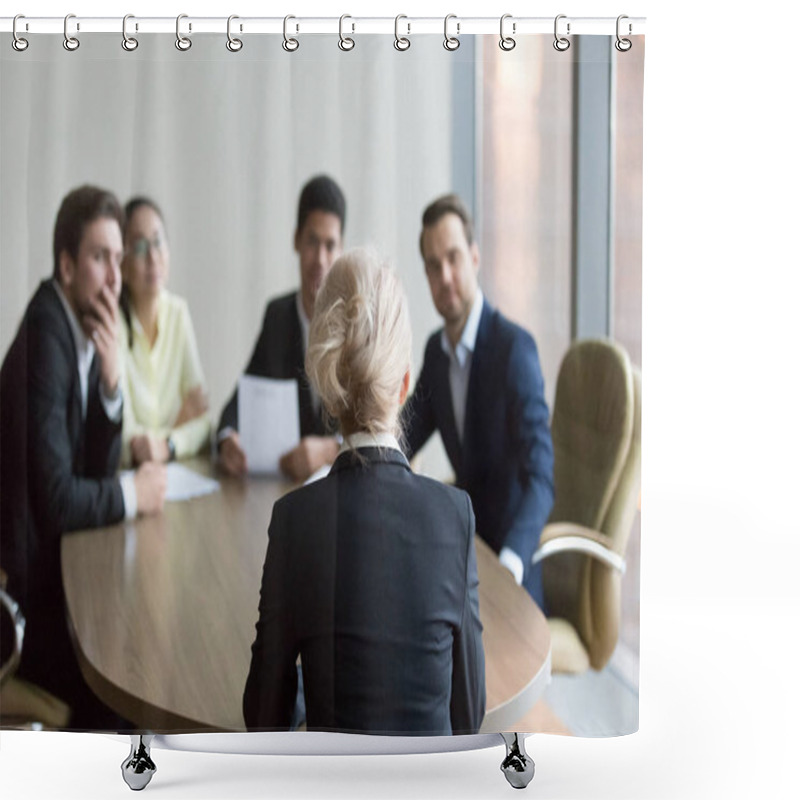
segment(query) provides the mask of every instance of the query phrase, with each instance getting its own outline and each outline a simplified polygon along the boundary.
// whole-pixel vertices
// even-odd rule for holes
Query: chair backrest
[[[18,678],[15,673],[20,661],[24,638],[25,619],[16,602],[5,590],[7,576],[0,567],[0,727],[23,728],[39,728],[43,726],[55,729],[67,727],[70,717],[70,709],[68,705],[40,687]]]
[[[555,496],[550,522],[572,522],[607,534],[617,554],[624,555],[639,495],[641,448],[641,375],[632,366],[623,348],[609,341],[586,340],[575,343],[566,354],[559,372],[552,424]],[[593,558],[582,554],[564,553],[547,558],[542,565],[545,595],[550,616],[565,618],[573,625],[587,650],[592,667],[599,669],[607,663],[616,645],[619,630],[621,577],[618,572]]]

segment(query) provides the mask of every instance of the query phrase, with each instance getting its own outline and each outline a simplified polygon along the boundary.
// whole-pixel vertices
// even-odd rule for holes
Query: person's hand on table
[[[163,509],[167,485],[167,475],[165,465],[149,461],[139,466],[134,475],[134,482],[136,494],[137,511],[141,515],[146,515],[158,513]]]
[[[220,442],[218,450],[218,460],[220,465],[225,472],[235,477],[243,477],[248,471],[247,457],[241,445],[238,433],[234,431]]]
[[[279,464],[281,470],[286,476],[295,481],[304,481],[323,465],[333,463],[339,451],[339,444],[334,437],[307,436],[302,438],[299,444],[281,457]]]

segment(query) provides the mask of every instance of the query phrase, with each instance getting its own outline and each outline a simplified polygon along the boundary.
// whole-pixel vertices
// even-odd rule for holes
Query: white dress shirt
[[[78,321],[76,316],[58,281],[54,280],[53,285],[65,311],[76,349],[81,398],[82,420],[86,419],[88,396],[88,382],[92,361],[96,352],[94,344],[86,335]],[[137,511],[137,502],[133,473],[127,473],[120,476],[120,483],[123,495],[125,518],[129,520],[135,518]],[[109,420],[116,423],[122,421],[123,399],[119,384],[112,398],[107,396],[100,386],[100,397],[104,410]]]
[[[387,449],[393,449],[403,453],[397,440],[391,433],[385,432],[381,432],[377,434],[373,434],[366,432],[356,432],[343,439],[340,448],[340,452],[366,447],[375,447]]]
[[[449,358],[449,378],[455,423],[459,439],[463,443],[465,412],[472,359],[481,315],[484,303],[483,293],[478,289],[460,339],[453,349],[444,329],[441,334],[441,344],[442,348]]]
[[[449,360],[449,379],[455,424],[459,440],[463,445],[465,414],[472,360],[481,316],[484,304],[484,298],[482,291],[478,289],[460,339],[453,349],[444,329],[441,334],[441,345]],[[523,581],[524,566],[518,554],[508,547],[502,547],[498,560],[512,573],[518,585]]]

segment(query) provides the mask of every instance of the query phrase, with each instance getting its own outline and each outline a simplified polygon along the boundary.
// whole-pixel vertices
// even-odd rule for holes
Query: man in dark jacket
[[[294,248],[298,255],[300,274],[300,290],[270,301],[267,306],[261,331],[245,371],[246,375],[268,378],[297,380],[301,442],[280,459],[281,470],[294,480],[304,480],[323,465],[332,463],[338,454],[339,443],[326,429],[319,401],[313,394],[306,376],[304,364],[309,322],[312,316],[317,291],[332,264],[341,253],[346,212],[345,198],[339,186],[329,177],[322,175],[311,179],[302,189],[298,205],[297,225],[294,236]],[[247,471],[247,455],[238,433],[238,390],[234,390],[222,413],[217,434],[219,463],[228,474],[243,476]]]
[[[0,552],[10,594],[18,600],[27,622],[19,675],[56,694],[71,706],[70,728],[116,727],[117,718],[96,698],[83,680],[70,639],[61,573],[60,536],[70,531],[107,525],[145,513],[157,512],[163,507],[166,477],[163,465],[145,464],[135,473],[118,478],[122,409],[117,352],[117,302],[120,288],[121,232],[122,212],[113,193],[86,185],[67,194],[58,212],[53,239],[54,277],[42,282],[30,302],[0,372]]]

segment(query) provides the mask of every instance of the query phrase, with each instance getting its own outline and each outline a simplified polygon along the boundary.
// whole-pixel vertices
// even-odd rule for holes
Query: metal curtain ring
[[[444,24],[444,38],[443,45],[445,49],[451,52],[457,50],[460,45],[460,41],[457,37],[460,30],[460,23],[457,22],[456,29],[456,36],[452,37],[448,35],[448,24],[450,19],[457,19],[456,14],[449,14],[445,17]]]
[[[237,52],[241,50],[243,46],[242,40],[232,36],[231,29],[231,24],[234,19],[239,19],[238,15],[232,15],[228,17],[227,26],[227,37],[226,48],[231,52]]]
[[[554,37],[555,37],[553,45],[556,50],[560,52],[566,51],[570,46],[570,42],[566,37],[559,36],[558,27],[559,20],[568,18],[563,13],[556,16],[554,24]],[[568,21],[567,26],[567,36],[570,32],[570,24]]]
[[[122,40],[121,45],[124,50],[131,52],[137,49],[139,43],[137,38],[129,36],[127,33],[127,21],[134,18],[133,14],[128,14],[123,17],[122,30]]]
[[[410,39],[404,37],[400,37],[399,32],[399,21],[402,19],[407,19],[406,15],[402,14],[395,17],[395,37],[394,46],[397,51],[405,51],[409,49],[411,45]],[[410,23],[407,23],[407,33],[410,34]]]
[[[75,37],[70,36],[68,32],[68,25],[69,19],[77,17],[75,14],[66,14],[64,21],[64,36],[63,47],[70,52],[77,50],[80,45],[80,41]],[[79,30],[78,26],[77,30]]]
[[[181,35],[180,26],[181,20],[188,18],[188,14],[179,14],[176,19],[176,38],[175,45],[178,50],[182,51],[186,51],[190,49],[192,45],[192,40],[186,36]],[[191,24],[189,28],[191,32]]]
[[[24,15],[18,14],[13,18],[12,29],[13,38],[12,41],[12,46],[15,51],[22,52],[27,49],[29,43],[27,39],[20,37],[17,31],[17,23],[19,19],[25,19]]]
[[[284,40],[282,44],[283,49],[288,52],[293,52],[299,48],[299,41],[295,38],[288,37],[287,29],[288,21],[297,18],[292,15],[288,15],[284,18],[283,33]],[[299,27],[295,29],[299,30]]]
[[[626,38],[621,38],[620,33],[620,24],[623,19],[629,19],[628,15],[621,15],[617,18],[616,25],[616,37],[615,48],[620,52],[626,52],[631,49],[632,43],[630,39]],[[632,33],[632,27],[630,23],[628,25],[628,33]]]
[[[512,14],[504,14],[500,20],[500,35],[499,48],[507,52],[513,50],[516,45],[515,39],[509,36],[504,36],[504,24],[506,19],[512,19]],[[516,34],[516,24],[512,22],[512,32]]]
[[[343,34],[343,24],[345,19],[353,19],[349,14],[343,14],[339,20],[339,39],[338,46],[343,51],[349,51],[353,49],[355,45],[354,39],[350,37],[345,37]],[[352,32],[355,32],[355,24],[352,22]]]

